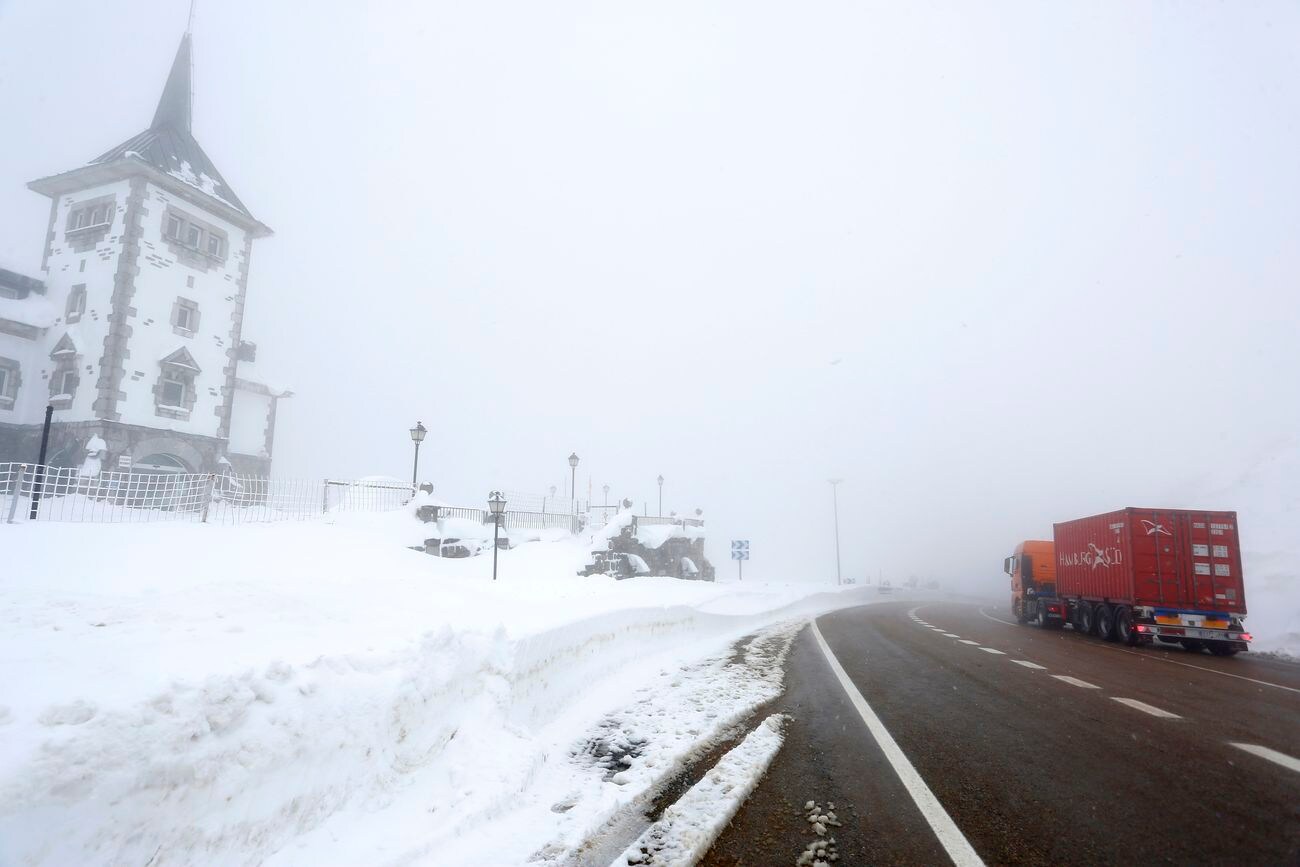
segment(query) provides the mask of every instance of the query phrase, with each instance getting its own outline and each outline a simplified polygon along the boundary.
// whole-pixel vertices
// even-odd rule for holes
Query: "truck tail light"
[[[1145,624],[1136,624],[1134,628],[1139,633],[1146,633],[1152,631],[1151,627]]]
[[[1253,640],[1253,635],[1249,633],[1241,633],[1240,639],[1244,641],[1249,641]]]

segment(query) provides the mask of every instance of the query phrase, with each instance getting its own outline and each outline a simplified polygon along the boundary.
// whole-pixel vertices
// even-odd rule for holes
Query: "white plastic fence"
[[[82,476],[76,468],[39,466],[32,464],[0,463],[0,522],[47,521],[116,523],[167,521],[190,521],[228,524],[308,519],[339,511],[376,512],[398,509],[410,501],[414,490],[408,485],[383,481],[297,480],[226,474],[155,474],[105,471],[94,477]]]

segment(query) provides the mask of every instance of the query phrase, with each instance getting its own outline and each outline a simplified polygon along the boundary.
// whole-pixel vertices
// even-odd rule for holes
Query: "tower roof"
[[[182,37],[150,128],[113,148],[91,161],[91,165],[108,163],[129,158],[138,159],[228,205],[248,216],[252,216],[208,157],[192,134],[192,65],[191,38],[188,32]]]

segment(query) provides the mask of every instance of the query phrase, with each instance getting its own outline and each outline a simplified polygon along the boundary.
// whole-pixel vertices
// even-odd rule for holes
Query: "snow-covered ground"
[[[1243,555],[1243,569],[1246,581],[1247,627],[1256,638],[1252,649],[1300,658],[1300,441],[1289,438],[1263,454],[1255,463],[1234,477],[1207,480],[1193,497],[1190,508],[1237,510]]]
[[[591,545],[569,537],[528,542],[500,554],[500,579],[493,584],[491,556],[447,561],[407,549],[430,533],[405,510],[381,515],[345,514],[328,521],[246,526],[43,524],[0,526],[0,864],[144,863],[405,864],[563,864],[597,831],[621,826],[629,844],[641,830],[625,820],[653,790],[780,689],[780,660],[800,617],[872,599],[871,590],[805,584],[713,584],[650,578],[579,577]],[[763,631],[738,654],[729,645],[757,629]]]

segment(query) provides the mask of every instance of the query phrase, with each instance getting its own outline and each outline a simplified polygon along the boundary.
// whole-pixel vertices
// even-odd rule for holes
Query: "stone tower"
[[[52,200],[43,258],[44,283],[29,300],[45,313],[26,317],[29,330],[3,326],[4,308],[0,308],[0,337],[28,344],[14,351],[18,383],[6,409],[0,404],[0,460],[34,460],[45,405],[54,406],[50,462],[79,464],[86,441],[97,435],[107,443],[105,469],[212,472],[228,461],[245,473],[268,471],[276,401],[282,394],[241,377],[240,361],[251,362],[254,347],[243,340],[242,325],[253,241],[271,234],[234,193],[192,134],[191,39],[188,32],[181,41],[150,127],[79,168],[31,182],[28,187]],[[6,343],[0,341],[0,364],[8,357]]]

